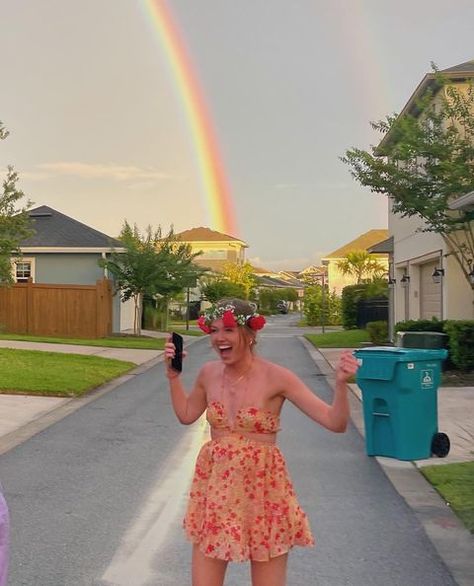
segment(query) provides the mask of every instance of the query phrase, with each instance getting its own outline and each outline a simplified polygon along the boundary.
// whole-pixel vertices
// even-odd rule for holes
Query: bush
[[[474,370],[474,321],[462,320],[457,321],[445,321],[445,331],[449,337],[449,342],[451,359],[455,366],[461,370],[466,371]]]
[[[441,321],[434,318],[431,320],[411,320],[399,322],[395,324],[394,328],[395,332],[402,331],[430,331],[444,333],[445,331],[445,325],[446,321]]]
[[[370,291],[370,284],[359,284],[355,285],[350,285],[343,288],[342,293],[342,324],[345,329],[353,329],[357,328],[357,304],[359,300],[367,298],[367,292]]]
[[[366,329],[369,334],[371,342],[376,345],[380,345],[386,343],[388,339],[388,322],[384,321],[373,321],[366,324]]]

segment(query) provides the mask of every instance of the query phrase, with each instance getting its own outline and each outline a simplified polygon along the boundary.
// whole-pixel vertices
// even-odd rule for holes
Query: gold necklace
[[[223,384],[224,386],[227,381],[229,387],[232,389],[235,389],[239,382],[243,380],[249,373],[253,365],[253,360],[248,367],[244,371],[240,376],[234,380],[231,380],[224,368],[223,373]]]

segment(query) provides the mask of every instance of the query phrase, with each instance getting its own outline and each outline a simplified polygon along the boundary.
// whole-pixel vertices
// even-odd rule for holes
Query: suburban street
[[[190,583],[190,548],[180,527],[194,460],[202,442],[208,438],[204,420],[186,428],[178,423],[171,408],[163,364],[158,364],[70,415],[0,457],[1,476],[12,517],[12,545],[10,586],[184,586]],[[289,404],[284,407],[279,440],[303,508],[307,511],[317,542],[315,549],[295,549],[290,555],[288,586],[351,586],[452,586],[456,584],[432,545],[416,517],[386,477],[376,460],[365,456],[364,440],[352,424],[346,434],[334,434],[322,429]],[[303,332],[294,325],[297,315],[271,317],[258,342],[257,352],[292,369],[323,399],[331,401],[331,390],[298,337]],[[213,357],[207,337],[190,344],[185,362],[185,381],[190,384],[203,362]],[[225,586],[243,586],[250,584],[248,563],[230,565]]]

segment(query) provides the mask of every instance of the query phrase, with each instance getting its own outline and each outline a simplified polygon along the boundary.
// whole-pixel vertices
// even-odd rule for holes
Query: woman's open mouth
[[[232,347],[231,345],[223,344],[217,346],[221,358],[224,358],[229,357],[232,351]]]

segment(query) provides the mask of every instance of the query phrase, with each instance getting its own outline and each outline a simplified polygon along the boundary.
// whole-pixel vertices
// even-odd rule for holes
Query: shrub
[[[449,337],[449,342],[451,359],[455,366],[461,370],[466,371],[474,370],[474,321],[462,320],[457,321],[445,321],[445,330]]]
[[[446,321],[441,321],[434,318],[431,320],[411,320],[399,322],[395,324],[394,328],[395,332],[402,331],[430,331],[444,333],[445,331],[445,325]]]
[[[388,339],[388,322],[380,320],[381,321],[377,321],[367,322],[366,329],[369,334],[371,342],[374,344],[379,345],[386,343]]]
[[[367,291],[371,285],[367,284],[358,284],[356,285],[350,285],[343,288],[342,293],[342,324],[345,329],[353,329],[357,328],[357,304],[360,299],[365,299],[367,295]]]

